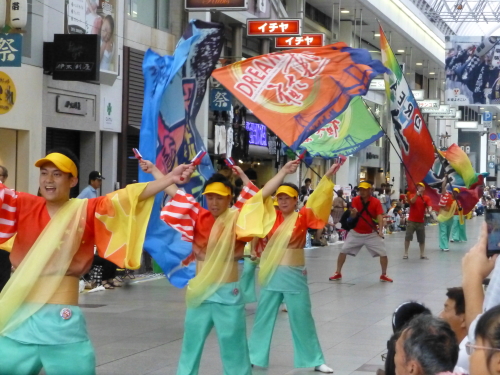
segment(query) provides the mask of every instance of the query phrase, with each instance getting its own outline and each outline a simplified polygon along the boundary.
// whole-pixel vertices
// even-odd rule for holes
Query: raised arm
[[[178,166],[165,176],[159,171],[157,167],[149,161],[145,160],[141,160],[140,163],[141,168],[144,172],[153,174],[156,180],[149,183],[139,198],[139,200],[143,200],[155,195],[163,190],[170,196],[174,196],[178,189],[176,184],[183,184],[188,182],[195,169],[195,166],[191,164],[183,164]]]
[[[271,196],[278,188],[282,184],[284,179],[286,175],[290,174],[295,173],[300,163],[300,160],[295,160],[289,162],[282,167],[279,171],[272,179],[268,181],[262,189],[262,194],[263,198]]]
[[[484,293],[482,283],[485,278],[490,274],[494,267],[497,255],[491,258],[487,258],[486,252],[488,232],[486,223],[483,223],[481,230],[480,237],[478,241],[463,258],[462,263],[462,285],[464,293],[466,310],[465,311],[465,317],[467,329],[476,317],[483,312]]]

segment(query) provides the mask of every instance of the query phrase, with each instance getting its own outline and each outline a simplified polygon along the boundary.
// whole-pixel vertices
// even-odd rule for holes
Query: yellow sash
[[[236,238],[235,233],[235,227],[239,212],[234,209],[227,209],[224,213],[217,218],[211,230],[207,246],[206,256],[200,271],[194,278],[190,280],[187,289],[186,298],[187,306],[192,308],[198,306],[204,301],[217,291],[221,284],[225,283],[232,273],[233,269],[236,265],[234,257],[235,242]]]
[[[294,212],[286,217],[281,225],[277,229],[269,241],[261,257],[259,276],[259,283],[264,286],[268,284],[282,260],[285,254],[293,232],[294,227],[298,217],[298,212]]]
[[[0,295],[0,335],[4,335],[13,330],[41,308],[53,295],[60,285],[67,271],[76,252],[78,251],[85,228],[87,211],[87,199],[72,199],[63,205],[50,221],[27,254],[8,282]],[[36,302],[25,303],[28,297],[36,294]],[[24,308],[20,309],[23,304]]]

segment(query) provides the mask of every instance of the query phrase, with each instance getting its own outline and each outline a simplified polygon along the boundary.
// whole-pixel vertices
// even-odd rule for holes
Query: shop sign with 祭
[[[0,34],[0,67],[21,67],[22,47],[22,35],[17,33],[13,33],[9,34]]]
[[[302,36],[302,30],[301,19],[279,19],[275,20],[269,19],[247,19],[247,36]]]
[[[4,72],[0,71],[0,115],[4,114],[10,111],[13,107],[17,99],[16,94],[16,89],[13,80]]]
[[[232,94],[224,88],[220,87],[218,88],[212,88],[210,91],[210,109],[214,111],[229,111],[231,107],[232,99]]]

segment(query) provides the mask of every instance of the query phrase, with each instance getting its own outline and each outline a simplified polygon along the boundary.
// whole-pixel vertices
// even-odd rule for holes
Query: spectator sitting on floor
[[[396,343],[395,366],[397,375],[435,375],[453,371],[458,358],[458,344],[454,333],[448,323],[440,319],[427,315],[420,315],[411,320],[411,321],[406,329],[404,329]]]
[[[439,317],[447,322],[451,327],[454,332],[459,343],[459,357],[456,366],[462,369],[468,373],[469,367],[469,359],[466,350],[466,345],[468,341],[465,314],[465,299],[462,287],[456,287],[452,288],[448,288],[446,294],[447,298],[444,304],[444,308],[440,314]]]

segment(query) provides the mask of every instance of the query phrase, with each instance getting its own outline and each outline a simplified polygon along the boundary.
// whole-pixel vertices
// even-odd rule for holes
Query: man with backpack
[[[382,270],[380,281],[387,282],[394,282],[386,274],[388,259],[385,247],[383,233],[383,215],[384,211],[379,200],[372,196],[372,185],[367,182],[361,182],[359,186],[359,195],[353,199],[351,214],[348,224],[352,230],[349,233],[338,257],[337,264],[337,269],[334,275],[329,278],[330,281],[342,280],[341,270],[345,262],[347,255],[356,256],[364,245],[373,257],[380,257],[380,262]]]

